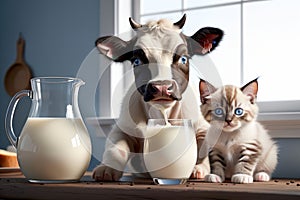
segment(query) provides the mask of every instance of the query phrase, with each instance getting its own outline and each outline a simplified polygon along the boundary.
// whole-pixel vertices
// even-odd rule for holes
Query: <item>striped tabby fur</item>
[[[209,154],[211,173],[205,177],[206,181],[211,182],[222,182],[229,178],[235,183],[251,183],[254,181],[269,181],[274,170],[277,164],[277,146],[262,125],[258,123],[256,119],[258,112],[258,107],[255,102],[258,88],[257,80],[255,79],[241,88],[230,85],[225,86],[220,88],[216,88],[208,82],[201,80],[199,84],[200,94],[202,104],[201,110],[206,120],[210,123],[211,127],[208,132],[205,140],[207,145],[210,146]]]

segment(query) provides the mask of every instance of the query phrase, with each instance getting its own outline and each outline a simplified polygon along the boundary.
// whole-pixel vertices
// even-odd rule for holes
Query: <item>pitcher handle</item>
[[[17,140],[18,140],[15,134],[13,127],[13,118],[16,107],[17,104],[22,97],[27,96],[31,97],[32,91],[30,90],[24,90],[17,92],[12,98],[9,104],[6,112],[5,121],[5,129],[9,140],[14,147],[17,147]]]

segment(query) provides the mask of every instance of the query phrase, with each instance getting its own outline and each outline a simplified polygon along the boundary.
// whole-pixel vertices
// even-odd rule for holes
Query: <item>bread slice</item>
[[[7,150],[0,149],[0,167],[15,167],[13,168],[19,167],[17,159],[17,154],[13,152],[5,151]]]

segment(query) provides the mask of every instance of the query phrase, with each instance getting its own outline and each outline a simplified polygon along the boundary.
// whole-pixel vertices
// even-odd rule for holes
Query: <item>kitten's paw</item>
[[[93,170],[92,177],[96,181],[117,181],[121,178],[123,173],[122,172],[109,167],[104,165],[99,165]]]
[[[255,174],[254,179],[256,181],[261,182],[265,182],[270,181],[270,176],[265,172],[259,172]]]
[[[240,184],[247,183],[253,183],[253,177],[249,175],[243,174],[236,174],[231,177],[231,182],[236,183],[242,183]]]
[[[210,171],[209,167],[208,167],[204,164],[198,164],[196,165],[195,165],[194,169],[191,175],[191,178],[199,179],[203,179],[204,177],[210,173]]]
[[[206,182],[217,183],[222,183],[223,181],[221,177],[215,174],[210,174],[205,176],[205,180]]]

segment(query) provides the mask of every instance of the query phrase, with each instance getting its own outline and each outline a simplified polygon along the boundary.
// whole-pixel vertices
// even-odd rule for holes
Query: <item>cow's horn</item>
[[[142,25],[136,22],[130,17],[129,20],[130,24],[133,30],[134,29],[135,30],[142,27]]]
[[[178,22],[174,23],[174,25],[179,27],[180,29],[184,26],[186,19],[186,14],[183,15],[183,16]]]

